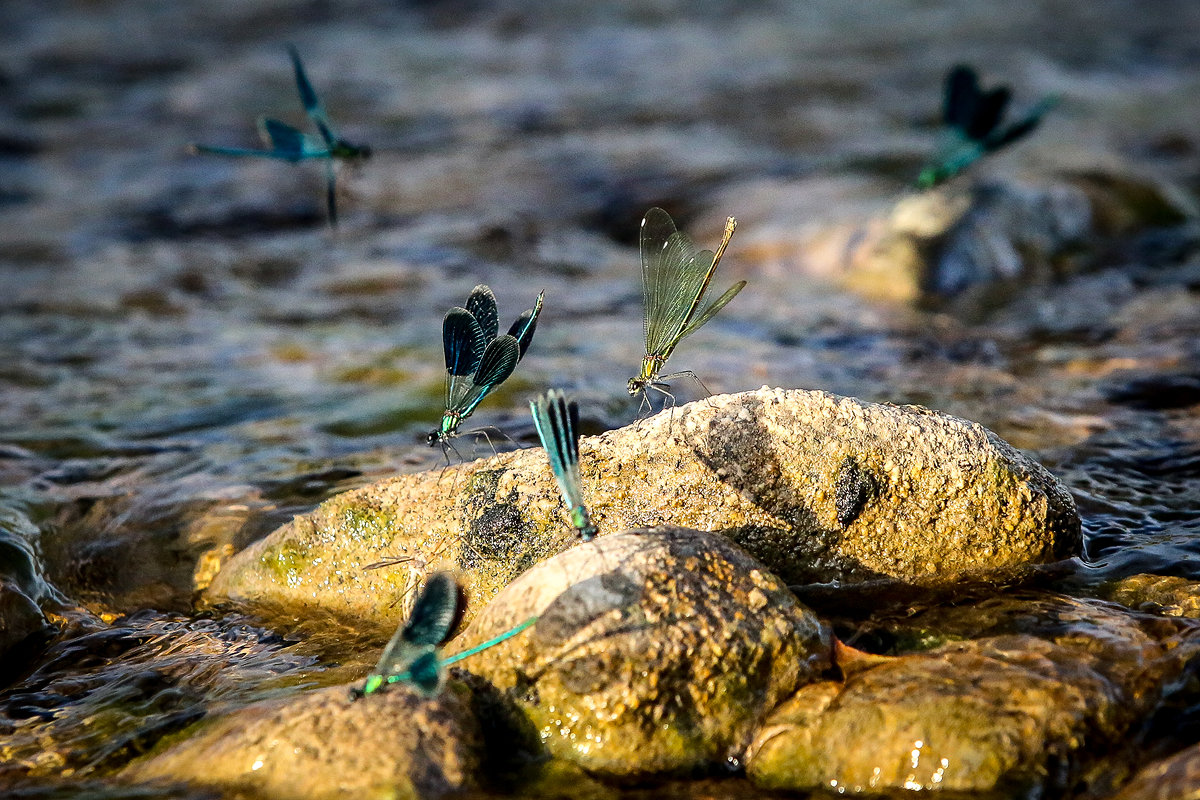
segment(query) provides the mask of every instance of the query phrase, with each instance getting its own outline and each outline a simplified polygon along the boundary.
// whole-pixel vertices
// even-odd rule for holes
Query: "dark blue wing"
[[[449,409],[457,407],[472,385],[472,378],[478,368],[485,349],[486,341],[483,332],[474,316],[465,309],[454,307],[445,315],[443,323],[443,344],[447,372],[445,402],[444,408]]]
[[[995,131],[1003,116],[1011,96],[1010,89],[1002,86],[981,95],[974,113],[966,131],[969,138],[978,141],[985,140]]]
[[[306,136],[299,130],[278,120],[271,118],[262,118],[261,125],[264,137],[272,149],[272,154],[276,157],[291,161],[298,161],[310,155]]]
[[[333,150],[336,144],[337,138],[316,93],[308,79],[301,60],[295,47],[289,44],[287,48],[292,61],[299,95],[304,109],[320,133],[328,149]]]
[[[415,645],[439,646],[449,639],[465,608],[465,596],[454,576],[447,572],[439,572],[430,576],[416,602],[401,635],[405,641]]]
[[[1047,97],[1040,102],[1021,120],[1001,130],[996,131],[985,144],[986,149],[993,151],[1012,143],[1032,132],[1039,125],[1044,114],[1057,103],[1057,99],[1053,97]]]
[[[424,696],[431,697],[439,693],[445,681],[445,669],[439,655],[435,652],[426,652],[417,657],[408,667],[408,681]]]
[[[975,114],[975,110],[978,104],[980,92],[976,74],[972,68],[964,65],[957,65],[948,74],[945,81],[943,113],[944,124],[961,131],[965,134]]]
[[[443,339],[446,369],[452,376],[469,376],[475,374],[486,343],[483,333],[474,316],[464,309],[455,307],[445,315],[443,325]]]
[[[458,408],[464,418],[470,415],[486,395],[510,376],[520,358],[519,344],[513,336],[505,334],[492,341],[485,350],[474,378],[474,385]]]
[[[483,332],[486,342],[491,342],[498,335],[498,316],[496,300],[494,295],[488,286],[480,284],[473,289],[466,303],[466,310],[474,316]]]
[[[518,360],[523,357],[529,346],[536,329],[537,321],[543,305],[544,291],[541,291],[535,300],[535,304],[533,308],[525,311],[513,324],[507,333],[516,339],[518,344]]]

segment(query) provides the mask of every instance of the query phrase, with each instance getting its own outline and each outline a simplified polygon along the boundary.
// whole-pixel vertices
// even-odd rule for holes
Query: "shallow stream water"
[[[194,594],[229,555],[332,494],[394,473],[439,467],[443,455],[421,441],[440,415],[443,375],[440,316],[482,281],[495,289],[504,326],[545,289],[545,310],[528,358],[471,421],[500,428],[521,446],[535,440],[525,403],[543,387],[562,386],[579,398],[587,434],[630,423],[638,411],[624,390],[643,353],[636,227],[646,207],[662,204],[700,243],[715,246],[726,214],[741,222],[717,280],[750,286],[672,356],[672,367],[694,370],[714,393],[770,386],[814,388],[880,402],[921,404],[980,422],[1045,463],[1074,493],[1085,527],[1085,555],[1057,571],[1050,588],[1091,595],[1122,577],[1146,572],[1200,581],[1200,258],[1194,235],[1131,230],[1077,271],[965,314],[857,295],[814,266],[822,232],[883,215],[904,195],[934,140],[942,74],[963,59],[1028,101],[1056,93],[1061,105],[1036,135],[962,179],[1038,179],[1082,168],[1154,176],[1186,195],[1200,190],[1200,6],[1177,0],[1146,14],[1126,3],[1014,2],[1001,11],[970,3],[874,2],[868,12],[840,2],[579,2],[245,3],[166,4],[128,0],[47,5],[19,0],[6,6],[0,66],[0,527],[34,546],[60,630],[46,647],[15,654],[0,672],[0,789],[24,797],[144,797],[106,783],[108,772],[200,716],[298,688],[346,680],[374,658],[376,644],[347,631],[304,642],[239,618],[212,619],[193,611]],[[283,43],[295,43],[342,134],[375,147],[370,162],[339,174],[341,227],[325,227],[321,166],[188,156],[187,142],[252,146],[257,114],[302,122]],[[681,796],[755,796],[750,786],[737,783],[680,788]],[[680,400],[701,396],[683,381]]]

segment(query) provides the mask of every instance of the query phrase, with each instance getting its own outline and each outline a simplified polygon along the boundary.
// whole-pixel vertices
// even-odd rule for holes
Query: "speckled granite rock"
[[[758,724],[780,700],[830,666],[829,634],[810,611],[799,604],[783,583],[722,536],[668,527],[615,534],[574,548],[528,571],[490,602],[452,648],[467,648],[538,614],[539,620],[529,632],[472,657],[469,669],[510,694],[536,730],[551,755],[573,762],[595,774],[622,776],[703,769],[739,757]]]
[[[766,389],[691,403],[642,423],[581,440],[582,480],[592,514],[603,534],[661,523],[719,532],[736,542],[787,582],[887,579],[930,584],[1069,556],[1080,549],[1079,521],[1070,494],[1044,469],[979,425],[921,408],[872,404],[819,392]],[[333,498],[235,556],[216,576],[207,599],[253,608],[260,613],[304,617],[318,610],[388,626],[395,624],[414,587],[435,568],[459,569],[476,602],[485,602],[526,567],[565,548],[573,539],[543,450],[534,447],[438,472],[402,476]],[[397,554],[410,559],[385,569],[363,570],[371,563]]]
[[[429,701],[401,687],[352,703],[347,687],[333,687],[276,701],[258,703],[201,726],[189,738],[124,770],[121,777],[132,782],[181,782],[228,791],[245,791],[265,800],[333,800],[343,798],[429,798],[476,786],[481,770],[482,738],[465,690],[449,690]]]

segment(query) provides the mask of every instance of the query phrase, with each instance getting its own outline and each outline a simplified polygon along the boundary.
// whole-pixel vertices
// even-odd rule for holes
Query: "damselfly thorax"
[[[631,396],[635,396],[640,392],[645,391],[647,387],[656,383],[660,372],[670,354],[670,349],[665,354],[647,354],[643,358],[639,374],[628,381],[628,392]]]
[[[426,440],[427,444],[432,447],[438,442],[446,440],[456,433],[462,418],[461,412],[454,410],[444,411],[440,428],[432,431],[427,435]]]

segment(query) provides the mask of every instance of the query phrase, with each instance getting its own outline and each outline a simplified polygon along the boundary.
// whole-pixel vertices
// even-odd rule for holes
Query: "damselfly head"
[[[636,396],[640,393],[645,391],[648,382],[639,378],[630,378],[627,384],[627,391],[630,396]]]
[[[443,440],[443,434],[438,428],[428,433],[425,438],[426,443],[429,447],[433,447]]]

